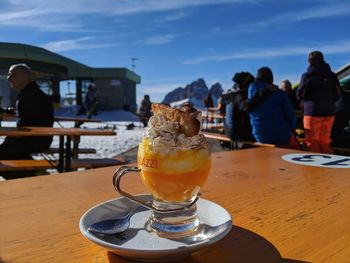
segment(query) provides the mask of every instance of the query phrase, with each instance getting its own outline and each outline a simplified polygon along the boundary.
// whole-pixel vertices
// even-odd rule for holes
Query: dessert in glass
[[[158,235],[168,237],[179,237],[194,234],[199,225],[199,221],[197,216],[195,203],[197,200],[200,189],[206,181],[210,171],[211,165],[210,153],[208,143],[203,135],[199,134],[200,126],[200,121],[196,117],[201,113],[190,107],[175,109],[162,104],[152,104],[152,110],[155,115],[150,118],[145,136],[139,144],[138,153],[137,169],[144,184],[151,193],[153,198],[152,204],[144,204],[144,202],[138,202],[152,210],[151,216],[148,222],[151,229],[155,231]],[[121,190],[118,181],[128,171],[137,171],[123,167],[115,175],[113,180],[117,190],[123,195],[137,202],[137,198],[134,197]]]

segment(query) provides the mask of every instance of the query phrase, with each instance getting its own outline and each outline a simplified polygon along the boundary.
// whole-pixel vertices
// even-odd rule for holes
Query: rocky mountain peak
[[[189,102],[195,107],[199,109],[205,109],[204,102],[205,99],[208,95],[209,92],[213,100],[217,105],[217,101],[223,90],[220,83],[216,83],[208,89],[205,81],[202,77],[191,83],[186,85],[184,88],[180,87],[177,88],[167,94],[162,102],[163,103],[180,105],[182,103]]]

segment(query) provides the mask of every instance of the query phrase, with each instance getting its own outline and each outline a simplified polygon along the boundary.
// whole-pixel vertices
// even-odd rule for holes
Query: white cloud
[[[154,102],[161,102],[164,98],[166,94],[178,87],[183,86],[183,83],[178,83],[172,82],[170,83],[159,83],[155,85],[148,85],[150,84],[144,85],[146,84],[142,85],[137,89],[139,90],[138,95],[138,100],[142,100],[141,99],[145,94],[149,94],[151,97],[151,101]]]
[[[166,35],[153,36],[148,38],[143,42],[147,45],[161,45],[166,44],[172,42],[174,38],[178,36],[177,34],[164,34]]]
[[[152,12],[167,11],[183,9],[191,7],[222,4],[242,2],[248,2],[247,0],[191,0],[193,1],[185,0],[176,0],[178,1],[170,0],[161,0],[163,1],[155,0],[150,0],[146,1],[142,0],[127,0],[120,2],[119,0],[117,6],[120,7],[112,11],[116,14],[124,14],[141,13]],[[251,0],[250,2],[256,2],[256,0]]]
[[[0,12],[0,25],[6,25],[37,28],[42,30],[53,31],[78,31],[86,26],[87,21],[81,18],[81,15],[97,15],[105,17],[111,17],[144,13],[157,12],[164,12],[175,11],[176,13],[166,16],[155,22],[167,22],[178,20],[188,15],[186,9],[196,7],[212,5],[240,3],[262,3],[267,1],[261,0],[176,0],[120,0],[116,1],[112,0],[52,0],[48,1],[36,0],[2,0],[2,8]],[[244,29],[254,29],[265,28],[275,24],[296,22],[308,19],[330,17],[346,15],[350,14],[350,3],[346,1],[338,2],[316,1],[319,5],[306,10],[301,9],[297,11],[283,14],[257,23],[248,24],[243,26]],[[301,1],[300,5],[304,4]]]
[[[54,31],[65,30],[77,31],[78,28],[83,28],[84,24],[80,19],[80,15],[96,15],[112,17],[118,15],[128,15],[153,12],[160,12],[178,10],[194,7],[208,5],[213,5],[240,2],[246,2],[246,0],[179,0],[175,1],[171,0],[120,0],[116,1],[112,0],[56,0],[45,1],[39,0],[28,0],[24,1],[18,0],[2,0],[2,8],[0,12],[0,25],[6,25],[38,28],[42,30],[50,30]],[[166,18],[168,21],[181,19],[186,13],[179,12]]]
[[[161,23],[170,22],[176,21],[181,19],[187,16],[188,16],[188,14],[184,12],[179,12],[172,14],[156,20],[155,22]]]
[[[321,5],[309,7],[309,8],[296,11],[292,12],[288,12],[256,23],[246,24],[239,27],[242,29],[247,30],[251,30],[255,31],[259,29],[266,28],[275,25],[285,24],[298,22],[311,19],[324,18],[334,17],[341,16],[350,15],[350,2],[335,2],[327,3],[323,2]]]
[[[57,16],[57,14],[46,9],[34,8],[23,9],[20,7],[15,9],[15,11],[9,10],[1,10],[4,12],[0,12],[0,25],[11,27],[30,27],[39,29],[43,30],[56,31],[65,31],[70,30],[71,32],[74,28],[76,30],[81,27],[80,22],[76,19],[72,19],[68,17],[62,16]]]
[[[155,0],[121,0],[117,1],[111,0],[102,0],[98,1],[94,0],[51,0],[47,2],[40,0],[28,0],[24,1],[18,0],[14,1],[6,0],[3,2],[7,2],[7,7],[13,7],[12,10],[26,10],[36,8],[45,12],[52,12],[59,13],[62,15],[66,14],[79,13],[77,14],[85,13],[118,14],[126,14],[143,13],[161,11],[167,11],[184,9],[190,7],[230,3],[241,2],[249,2],[246,0],[194,0],[190,1],[186,0],[179,0],[175,1],[171,0],[161,0],[163,1]],[[249,1],[253,3],[257,1]],[[66,11],[63,13],[60,11]]]
[[[76,50],[91,49],[107,47],[114,46],[111,44],[100,44],[92,43],[92,38],[90,37],[84,37],[76,39],[60,40],[62,41],[49,42],[43,45],[42,46],[42,47],[54,52],[59,52],[71,50]]]
[[[33,17],[46,13],[41,10],[35,8],[33,9],[25,10],[21,11],[9,12],[0,13],[0,23],[7,23],[13,20],[16,20],[25,19],[29,17]]]
[[[223,55],[207,56],[203,56],[188,60],[183,63],[185,64],[200,64],[204,62],[213,61],[223,61],[239,59],[254,59],[271,58],[284,56],[299,55],[303,55],[307,54],[312,50],[319,50],[327,54],[339,54],[350,53],[350,39],[345,41],[332,43],[324,45],[314,44],[310,44],[306,46],[292,46],[294,47],[287,46],[287,47],[253,50],[249,50]]]

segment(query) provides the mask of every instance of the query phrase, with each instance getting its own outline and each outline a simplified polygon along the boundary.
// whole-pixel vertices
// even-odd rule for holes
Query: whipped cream
[[[152,143],[154,147],[168,146],[187,147],[197,146],[204,142],[206,142],[205,137],[201,134],[196,135],[191,137],[186,137],[184,133],[180,133],[180,125],[178,122],[174,122],[166,119],[163,115],[153,115],[149,120],[147,130],[145,136]]]

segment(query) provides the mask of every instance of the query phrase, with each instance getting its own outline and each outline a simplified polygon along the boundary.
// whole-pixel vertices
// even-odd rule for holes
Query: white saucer
[[[90,209],[81,217],[79,225],[81,233],[88,239],[114,253],[127,258],[145,261],[156,261],[173,260],[179,258],[185,257],[198,250],[208,246],[218,241],[228,234],[232,226],[232,222],[230,214],[222,207],[210,201],[200,198],[197,202],[197,212],[200,223],[199,232],[193,236],[174,240],[160,237],[153,232],[146,230],[147,221],[152,211],[146,210],[137,212],[132,216],[129,229],[123,233],[118,235],[98,235],[87,231],[88,226],[101,220],[106,220],[116,218],[125,215],[125,213],[138,205],[123,197],[104,202]],[[139,197],[147,201],[153,198],[149,195],[140,195]]]

